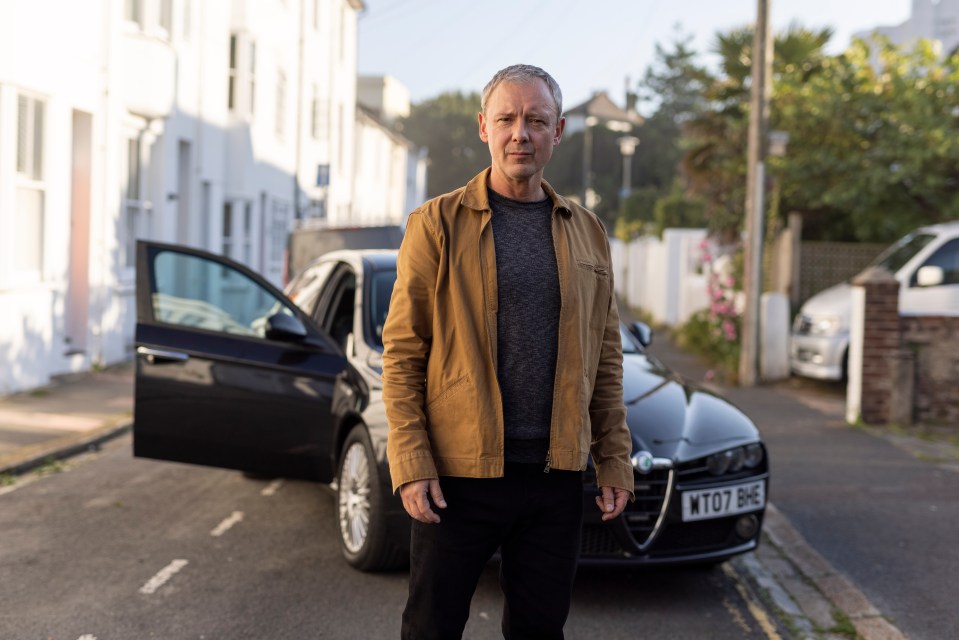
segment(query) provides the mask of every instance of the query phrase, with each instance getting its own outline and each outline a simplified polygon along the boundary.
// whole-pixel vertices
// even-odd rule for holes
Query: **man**
[[[403,624],[403,639],[461,638],[479,575],[497,549],[501,551],[500,579],[505,598],[502,626],[505,638],[561,638],[570,603],[582,518],[582,473],[591,452],[602,496],[596,499],[605,521],[619,516],[632,493],[631,445],[622,397],[622,354],[607,234],[595,214],[557,195],[543,179],[543,171],[564,131],[561,91],[553,78],[537,66],[515,65],[499,71],[484,89],[478,121],[480,138],[489,145],[492,165],[463,188],[431,200],[410,215],[398,260],[398,275],[384,331],[383,392],[389,424],[388,454],[393,485],[412,519],[410,588]]]

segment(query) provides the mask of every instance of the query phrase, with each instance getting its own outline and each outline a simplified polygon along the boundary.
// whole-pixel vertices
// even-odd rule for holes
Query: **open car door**
[[[133,435],[135,456],[246,470],[255,473],[327,481],[332,478],[331,453],[335,425],[334,406],[346,396],[354,404],[362,393],[341,350],[275,287],[249,269],[226,258],[180,246],[140,241],[137,247],[136,385]]]

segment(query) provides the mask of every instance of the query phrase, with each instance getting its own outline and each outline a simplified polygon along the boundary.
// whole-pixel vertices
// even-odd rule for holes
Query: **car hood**
[[[848,317],[851,312],[852,297],[850,284],[844,282],[825,289],[810,298],[802,305],[801,313],[813,316],[832,316],[842,318]]]
[[[760,440],[758,430],[749,418],[729,401],[684,380],[652,358],[641,354],[624,354],[624,398],[627,409],[627,420],[633,443],[633,453],[644,450],[649,451],[654,457],[667,458],[679,463],[702,457],[735,446]]]

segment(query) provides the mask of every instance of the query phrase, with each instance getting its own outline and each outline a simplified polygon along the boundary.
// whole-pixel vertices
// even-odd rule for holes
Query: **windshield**
[[[934,234],[916,232],[906,236],[890,247],[877,257],[872,266],[882,267],[894,274],[907,263],[935,238]]]
[[[623,354],[636,354],[643,353],[639,345],[633,336],[628,332],[624,326],[620,325],[620,331],[622,348]]]

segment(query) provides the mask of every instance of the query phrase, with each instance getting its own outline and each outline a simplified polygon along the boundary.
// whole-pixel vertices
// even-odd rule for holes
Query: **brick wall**
[[[880,268],[869,268],[853,280],[853,284],[863,287],[865,291],[865,306],[863,335],[861,418],[866,424],[889,423],[892,407],[891,400],[894,384],[894,377],[890,356],[899,352],[901,345],[901,323],[898,308],[899,284],[888,271]]]
[[[917,422],[929,424],[959,424],[959,354],[959,317],[926,316],[918,317],[902,317],[902,345],[915,353],[915,372],[914,417]]]

